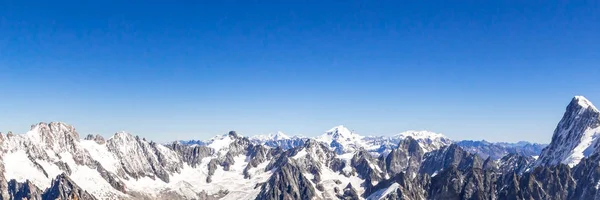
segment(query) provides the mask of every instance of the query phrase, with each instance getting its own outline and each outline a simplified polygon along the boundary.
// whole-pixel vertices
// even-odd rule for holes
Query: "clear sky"
[[[440,132],[453,139],[549,142],[553,131],[572,97],[581,94],[600,105],[600,1],[459,1],[208,1],[159,3],[152,1],[6,1],[0,2],[0,132],[26,133],[30,125],[42,121],[63,121],[75,126],[81,135],[97,132],[108,137],[120,129],[161,142],[179,139],[206,139],[233,129],[245,135],[262,134],[280,130],[289,134],[318,135],[341,123],[361,134],[389,135],[412,129]]]

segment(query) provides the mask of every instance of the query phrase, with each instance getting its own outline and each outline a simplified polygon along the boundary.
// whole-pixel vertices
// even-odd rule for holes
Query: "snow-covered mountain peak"
[[[567,107],[562,119],[558,124],[554,132],[551,143],[544,149],[535,165],[554,165],[559,163],[563,163],[572,166],[576,165],[581,159],[590,155],[597,151],[599,143],[600,133],[600,113],[589,100],[582,96],[576,96],[571,101]]]
[[[79,138],[79,136],[74,127],[65,123],[61,122],[49,122],[51,123],[39,122],[41,123],[31,125],[30,131],[26,134],[40,134],[40,136],[45,137],[55,137],[59,134],[66,134],[71,135],[74,137]]]
[[[124,140],[133,139],[134,137],[133,135],[127,132],[123,131],[118,131],[120,132],[117,132],[107,140]]]
[[[351,131],[343,125],[339,125],[339,126],[334,127],[329,130],[318,138],[321,140],[342,140],[346,141],[359,140],[363,137]]]
[[[68,130],[74,130],[74,128],[70,125],[67,124],[63,122],[52,122],[48,123],[44,122],[39,122],[39,123],[31,125],[31,129],[29,130],[37,130],[45,128],[51,128],[55,130],[61,130],[59,129]]]
[[[368,145],[363,140],[364,137],[357,134],[351,131],[347,128],[341,125],[332,128],[326,132],[322,135],[315,138],[318,141],[325,143],[335,150],[338,154],[352,152]]]
[[[573,99],[571,104],[576,104],[580,106],[585,109],[589,108],[597,112],[598,112],[598,110],[588,99],[583,96],[575,96]]]
[[[234,131],[230,131],[229,133],[222,135],[218,135],[206,142],[207,146],[207,147],[211,148],[218,154],[226,154],[229,149],[230,145],[238,140],[240,140],[244,139],[244,137],[236,132]]]
[[[18,137],[27,138],[27,142],[31,142],[32,145],[41,145],[48,146],[54,150],[58,152],[62,152],[66,150],[65,147],[72,147],[74,142],[75,143],[80,140],[79,135],[75,130],[75,128],[65,123],[59,122],[53,122],[49,123],[42,122],[32,125],[30,131],[23,135]]]
[[[277,132],[273,134],[269,134],[269,136],[275,140],[281,140],[290,139],[290,137],[282,132],[281,131],[277,131]]]
[[[332,128],[326,132],[327,135],[336,136],[348,136],[353,134],[349,129],[342,125],[339,125]]]

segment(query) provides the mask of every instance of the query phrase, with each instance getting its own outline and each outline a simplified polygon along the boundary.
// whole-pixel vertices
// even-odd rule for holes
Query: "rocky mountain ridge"
[[[303,138],[303,143],[286,146],[268,145],[232,131],[216,137],[203,145],[191,145],[178,142],[162,145],[125,132],[120,132],[107,139],[91,135],[81,138],[73,126],[58,122],[34,124],[26,134],[0,135],[0,199],[7,199],[262,199],[487,199],[600,199],[598,188],[600,184],[600,153],[589,150],[595,147],[594,134],[588,134],[596,128],[597,111],[590,102],[577,96],[569,105],[553,137],[552,143],[543,149],[539,159],[516,152],[510,152],[498,159],[472,151],[456,142],[435,146],[445,141],[439,135],[422,132],[405,133],[395,144],[386,138],[363,137],[343,127],[336,127],[317,139]],[[266,139],[274,141],[294,139],[279,134]],[[585,147],[580,158],[578,152],[581,147]],[[579,158],[576,164],[571,164],[572,158]],[[592,138],[591,142],[584,138]]]

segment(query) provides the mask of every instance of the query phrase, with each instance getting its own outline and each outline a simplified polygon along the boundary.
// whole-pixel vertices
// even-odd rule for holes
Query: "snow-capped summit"
[[[429,152],[443,147],[451,144],[452,142],[451,140],[442,134],[428,131],[419,131],[409,130],[411,131],[406,131],[399,134],[394,137],[396,137],[402,140],[403,140],[408,137],[410,137],[416,140],[424,151],[425,152]]]
[[[229,132],[231,133],[220,135],[218,135],[214,137],[209,141],[207,142],[207,146],[210,148],[214,149],[214,151],[218,153],[222,152],[226,152],[229,146],[235,139],[238,135],[238,134],[234,132],[233,133]]]
[[[575,96],[572,101],[576,103],[583,108],[589,108],[593,110],[598,111],[598,110],[588,99],[583,96]]]
[[[282,132],[280,131],[277,132],[273,134],[270,134],[271,138],[273,138],[275,140],[282,140],[289,139],[291,138]]]
[[[588,100],[582,96],[575,96],[567,107],[562,119],[561,120],[555,130],[551,142],[542,152],[535,165],[554,165],[560,163],[568,164],[570,166],[574,166],[583,158],[593,154],[597,150],[600,133],[600,113],[596,107]]]
[[[39,141],[44,143],[51,144],[60,138],[64,137],[68,137],[72,139],[79,140],[79,135],[72,126],[62,122],[49,122],[51,123],[39,122],[41,123],[31,125],[31,129],[27,133],[28,136]]]
[[[354,133],[344,126],[343,125],[339,125],[339,126],[334,127],[327,131],[322,137],[325,136],[329,136],[329,137],[337,139],[338,138],[360,138],[360,136],[358,134]]]
[[[318,141],[323,142],[327,144],[339,154],[353,152],[358,149],[362,147],[366,147],[368,145],[363,141],[363,137],[351,131],[347,128],[342,125],[334,127],[327,131],[322,135],[315,138]]]

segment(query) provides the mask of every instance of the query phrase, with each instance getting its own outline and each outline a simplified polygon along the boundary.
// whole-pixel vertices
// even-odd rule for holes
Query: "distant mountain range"
[[[600,113],[590,101],[578,95],[571,100],[548,145],[526,143],[493,143],[482,141],[453,141],[440,134],[423,131],[409,131],[388,137],[359,135],[342,126],[337,126],[317,137],[287,136],[281,132],[261,136],[245,137],[233,131],[206,141],[180,141],[167,144],[159,144],[125,132],[120,132],[107,139],[97,135],[88,135],[82,139],[73,126],[58,122],[34,124],[26,134],[0,134],[0,199],[252,199],[263,200],[282,199],[286,200],[343,199],[594,199],[600,199],[600,141]]]
[[[285,150],[304,145],[307,140],[312,139],[327,144],[338,154],[353,153],[360,149],[377,154],[381,154],[385,155],[398,147],[399,142],[408,137],[415,139],[426,153],[454,143],[461,147],[468,152],[476,154],[485,159],[490,156],[492,159],[497,160],[508,154],[513,153],[525,156],[538,156],[547,144],[541,144],[522,141],[516,143],[498,142],[494,143],[483,140],[479,141],[466,140],[460,141],[453,141],[442,134],[426,131],[406,131],[393,136],[362,136],[351,131],[342,125],[333,128],[318,137],[311,138],[303,136],[289,136],[280,131],[271,134],[250,136],[249,138],[251,142],[257,145],[263,145],[274,148],[279,147]],[[183,140],[177,141],[181,144],[190,145],[208,145],[215,141],[215,138],[206,141],[200,140]]]

